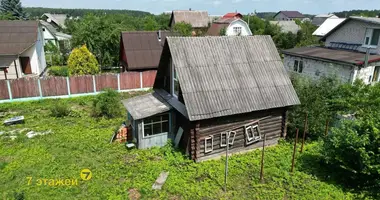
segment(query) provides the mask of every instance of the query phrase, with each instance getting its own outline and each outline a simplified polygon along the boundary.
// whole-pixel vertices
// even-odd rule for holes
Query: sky
[[[361,9],[366,9],[370,10],[375,9],[380,9],[380,5],[379,0],[21,0],[23,6],[30,7],[72,8],[106,9],[117,9],[140,10],[150,12],[155,14],[159,14],[165,11],[178,10],[186,10],[190,8],[193,10],[207,10],[210,15],[221,15],[230,12],[238,11],[243,14],[254,12],[276,12],[282,10],[296,10],[306,14],[319,14],[346,10]]]

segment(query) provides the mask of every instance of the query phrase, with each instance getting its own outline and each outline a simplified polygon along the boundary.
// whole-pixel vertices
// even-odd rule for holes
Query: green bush
[[[53,66],[49,68],[48,74],[51,76],[65,76],[63,77],[69,76],[68,67],[66,66]]]
[[[178,33],[182,36],[191,36],[192,34],[192,25],[188,23],[182,22],[178,23],[176,23],[173,28],[174,31]]]
[[[61,102],[56,101],[56,103],[52,105],[51,109],[50,107],[51,115],[54,117],[65,117],[69,115],[71,111],[70,107],[69,107],[68,103],[67,103],[63,101],[59,101]]]
[[[83,45],[83,46],[79,48],[75,48],[70,55],[68,61],[68,67],[69,75],[77,75],[96,74],[100,72],[100,68],[95,56],[89,51],[85,45]]]
[[[123,114],[122,113],[123,108],[120,101],[120,95],[117,91],[110,89],[106,89],[105,91],[96,96],[96,97],[93,102],[93,116],[97,117],[101,117],[112,118],[119,117]]]

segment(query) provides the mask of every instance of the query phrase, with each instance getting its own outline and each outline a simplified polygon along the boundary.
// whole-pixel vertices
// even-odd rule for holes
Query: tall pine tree
[[[23,10],[20,0],[1,0],[0,7],[1,16],[2,15],[9,15],[16,19],[26,19],[26,14]]]

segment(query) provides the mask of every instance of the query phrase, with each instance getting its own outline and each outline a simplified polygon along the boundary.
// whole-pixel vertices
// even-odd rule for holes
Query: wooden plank
[[[45,96],[55,96],[68,95],[66,77],[50,77],[46,78],[40,79],[41,85],[42,95]]]
[[[117,90],[118,88],[117,75],[115,74],[103,74],[95,76],[96,87],[96,91],[101,91],[107,88]]]
[[[10,98],[8,93],[8,89],[7,82],[6,80],[0,80],[0,99],[8,99]]]
[[[120,88],[121,90],[134,89],[140,88],[140,73],[138,72],[123,72],[125,73],[120,73]]]
[[[153,87],[153,86],[157,72],[157,70],[148,70],[150,71],[146,71],[142,72],[143,82],[143,86],[144,88],[149,87]]]
[[[38,83],[38,78],[20,78],[22,79],[18,79],[10,80],[10,84],[12,92],[13,99],[31,97],[38,97],[40,96],[39,92]]]
[[[76,94],[89,93],[94,93],[93,84],[92,76],[88,75],[84,75],[86,76],[73,76],[69,78],[71,95],[72,94]]]

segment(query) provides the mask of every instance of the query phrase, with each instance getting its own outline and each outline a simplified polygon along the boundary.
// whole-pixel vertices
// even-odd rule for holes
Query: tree
[[[182,22],[178,22],[180,23],[176,23],[173,28],[174,31],[177,32],[182,36],[191,36],[192,34],[192,25],[188,23]]]
[[[27,18],[26,14],[23,10],[20,0],[1,0],[0,7],[1,14],[2,13],[6,15],[10,15],[16,18],[17,19],[25,19]]]
[[[226,36],[226,28],[222,28],[221,30],[220,28],[219,35],[222,36]]]
[[[100,70],[99,65],[94,55],[89,51],[85,45],[83,45],[83,46],[79,48],[75,48],[72,52],[69,57],[68,62],[69,75],[77,75],[96,74],[100,72]]]

